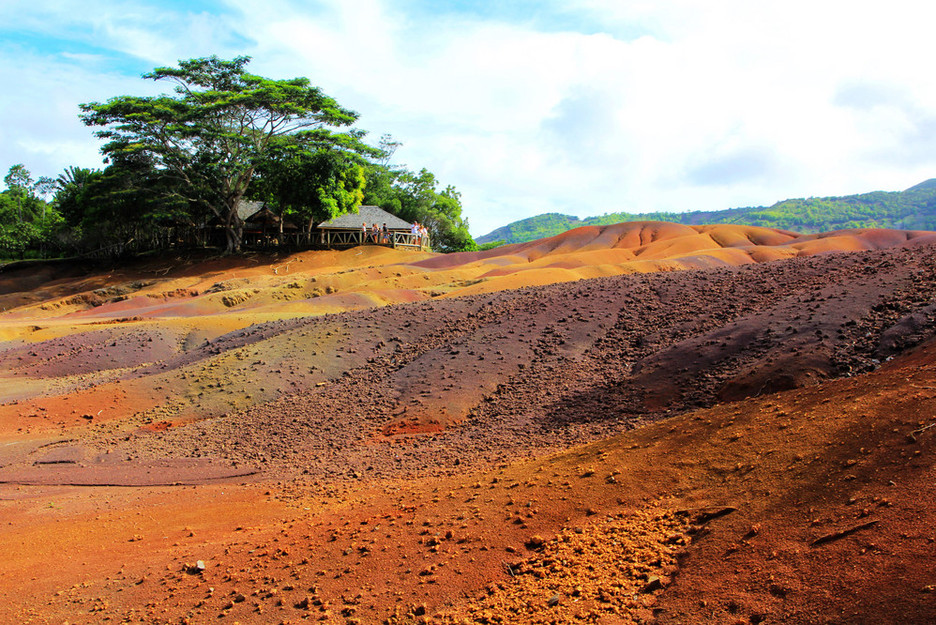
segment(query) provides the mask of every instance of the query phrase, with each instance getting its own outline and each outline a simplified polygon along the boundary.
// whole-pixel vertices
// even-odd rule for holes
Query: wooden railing
[[[302,230],[282,233],[266,233],[244,232],[242,241],[243,249],[263,250],[290,249],[294,250],[315,249],[343,249],[363,245],[376,245],[413,251],[431,252],[430,238],[399,231],[388,233],[387,237],[379,234],[376,241],[370,230],[366,232],[351,230],[330,230],[324,229],[308,233]],[[218,237],[212,237],[210,232],[191,229],[180,229],[178,233],[174,231],[143,239],[133,238],[78,254],[76,258],[103,260],[117,258],[125,254],[151,250],[197,247],[208,245],[222,246],[224,242]]]
[[[135,250],[137,246],[134,245],[135,241],[132,237],[129,241],[116,243],[80,254],[76,258],[105,259],[116,258],[131,250]]]
[[[385,236],[381,233],[374,235],[369,231],[336,230],[322,229],[319,234],[319,244],[329,248],[344,248],[370,244],[410,250],[431,251],[429,236],[421,236],[406,232],[391,231]]]

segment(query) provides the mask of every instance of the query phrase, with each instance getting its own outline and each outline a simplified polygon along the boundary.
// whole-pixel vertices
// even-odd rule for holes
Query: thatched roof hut
[[[361,230],[362,223],[366,223],[368,229],[375,223],[381,228],[385,222],[389,231],[398,231],[407,232],[411,230],[412,224],[396,216],[385,211],[377,206],[363,205],[358,208],[358,213],[346,213],[328,221],[319,224],[318,229],[335,230]]]
[[[288,220],[283,220],[282,217],[276,214],[265,205],[259,210],[254,212],[244,219],[244,225],[245,229],[253,230],[270,231],[279,230],[282,223],[282,231],[293,231],[299,228]]]
[[[412,233],[412,224],[375,206],[363,205],[358,208],[358,213],[347,213],[318,225],[320,244],[330,248],[335,247],[340,248],[368,244],[384,245],[396,248],[429,250],[429,239]],[[375,238],[371,233],[374,223],[381,231],[385,223],[387,227],[387,235],[382,234]],[[366,231],[361,227],[366,225]]]

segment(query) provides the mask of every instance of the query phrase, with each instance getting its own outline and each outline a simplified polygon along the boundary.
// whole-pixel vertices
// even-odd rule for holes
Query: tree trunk
[[[225,225],[226,245],[225,254],[235,254],[240,253],[241,249],[243,229],[243,224],[240,219],[237,210],[240,198],[236,197],[227,208],[227,219]]]
[[[226,247],[225,254],[239,254],[242,250],[243,225],[240,223],[229,225],[226,229]]]

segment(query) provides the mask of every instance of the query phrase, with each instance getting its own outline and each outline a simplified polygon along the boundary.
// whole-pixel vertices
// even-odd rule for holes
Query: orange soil
[[[438,297],[486,292],[607,275],[740,264],[833,252],[879,249],[910,244],[922,244],[936,240],[936,234],[923,232],[868,230],[806,235],[755,227],[723,225],[694,227],[652,222],[632,222],[610,226],[579,228],[549,239],[501,247],[484,252],[445,255],[417,254],[369,246],[338,252],[305,252],[288,256],[202,261],[167,259],[94,277],[53,279],[33,289],[21,290],[20,284],[35,284],[35,268],[0,278],[0,304],[6,312],[0,315],[0,338],[33,341],[37,326],[79,324],[94,320],[180,317],[189,318],[211,316],[196,323],[209,329],[221,323],[226,331],[264,319],[331,312]]]
[[[935,466],[936,344],[929,343],[871,373],[683,414],[589,445],[442,478],[291,481],[261,476],[229,478],[183,486],[95,487],[0,485],[0,622],[60,623],[137,622],[485,622],[794,622],[933,622],[936,618]],[[143,350],[96,369],[42,377],[43,357],[0,374],[0,465],[15,462],[41,444],[93,430],[119,437],[142,431],[157,432],[190,419],[261,403],[335,379],[353,364],[332,362],[336,352],[354,364],[366,357],[338,329],[310,338],[323,347],[299,367],[279,345],[299,339],[294,333],[272,340],[257,354],[249,345],[217,355],[209,352],[215,338],[259,322],[612,275],[750,263],[826,253],[932,243],[934,233],[861,231],[806,236],[749,227],[623,224],[601,228],[581,228],[548,240],[462,255],[411,255],[378,248],[184,265],[166,261],[101,275],[57,279],[45,269],[0,277],[0,335],[6,347],[89,340],[91,330],[114,328],[163,338],[165,353]],[[124,378],[174,358],[183,363],[156,376]],[[433,426],[417,422],[418,436],[432,436]]]
[[[2,486],[0,538],[6,553],[1,569],[4,622],[99,622],[104,615],[139,620],[208,622],[222,615],[233,621],[262,623],[324,615],[332,622],[343,622],[342,611],[368,622],[424,611],[443,620],[484,614],[484,622],[517,622],[510,606],[522,600],[531,622],[565,622],[572,614],[616,616],[612,623],[646,618],[701,623],[770,620],[776,622],[928,622],[936,613],[933,596],[936,516],[933,455],[936,450],[936,428],[909,435],[933,423],[936,401],[936,344],[868,375],[687,414],[598,443],[477,475],[315,492],[283,485],[242,484],[131,490]],[[615,541],[656,556],[636,559],[632,564],[593,567]],[[681,525],[654,510],[688,510]],[[200,559],[207,564],[203,574],[187,574],[182,568]],[[735,511],[706,522],[700,513],[730,508]],[[836,540],[835,532],[863,527]],[[621,534],[621,528],[642,528],[639,533]],[[662,587],[646,588],[656,575]]]

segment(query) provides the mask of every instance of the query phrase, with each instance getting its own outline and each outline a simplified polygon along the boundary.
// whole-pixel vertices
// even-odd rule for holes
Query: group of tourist
[[[369,230],[366,222],[362,222],[362,240],[370,241],[376,244],[387,244],[391,243],[390,234],[386,222],[380,227],[375,222]],[[421,246],[423,241],[428,237],[428,230],[424,225],[414,222],[411,226],[411,234],[414,238],[414,243]]]
[[[371,226],[369,238],[368,235],[368,228],[365,221],[362,225],[362,238],[377,244],[386,243],[390,243],[390,237],[388,228],[385,222],[381,228],[376,222]]]
[[[415,238],[415,243],[421,246],[423,241],[428,235],[428,229],[424,225],[414,222],[411,227],[411,233]]]

